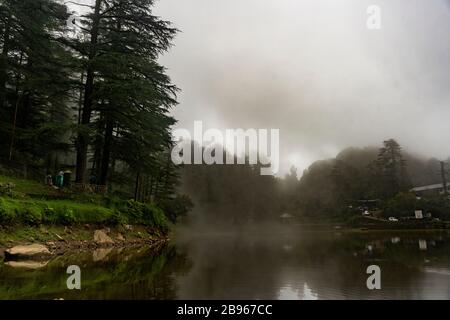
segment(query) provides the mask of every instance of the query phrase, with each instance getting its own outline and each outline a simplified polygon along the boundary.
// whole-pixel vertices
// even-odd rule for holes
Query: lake
[[[450,235],[445,232],[413,232],[409,231],[369,232],[353,232],[337,230],[317,230],[296,225],[292,226],[233,228],[228,230],[205,233],[195,229],[183,228],[177,231],[175,239],[166,248],[155,248],[100,249],[93,252],[70,252],[41,263],[0,263],[0,299],[246,299],[450,299]],[[66,268],[71,265],[77,265],[81,268],[82,290],[68,290],[66,284],[67,277]],[[378,265],[381,269],[381,290],[368,290],[366,284],[369,275],[365,271],[369,265]]]

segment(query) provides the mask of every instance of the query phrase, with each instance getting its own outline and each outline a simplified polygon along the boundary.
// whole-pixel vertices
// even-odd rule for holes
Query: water
[[[0,299],[252,299],[450,299],[450,237],[448,233],[438,232],[364,232],[326,231],[305,231],[303,227],[260,228],[254,228],[220,232],[202,233],[182,230],[170,245],[164,248],[132,248],[120,250],[98,250],[94,252],[70,253],[39,264],[16,265],[8,263],[0,264]],[[79,265],[82,271],[82,291],[69,291],[66,286],[66,268],[70,265]],[[381,290],[369,291],[366,286],[366,268],[370,265],[379,265],[382,271]]]

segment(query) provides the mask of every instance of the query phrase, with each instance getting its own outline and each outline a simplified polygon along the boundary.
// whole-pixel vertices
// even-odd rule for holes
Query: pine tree
[[[407,166],[406,162],[403,158],[402,154],[402,150],[399,144],[393,139],[384,141],[384,146],[379,151],[378,157],[376,161],[376,166],[380,189],[379,192],[385,198],[391,197],[402,191],[407,191],[409,184],[409,178],[406,170]]]
[[[122,138],[118,133],[125,133],[128,138],[132,133],[150,130],[156,133],[160,131],[169,131],[174,121],[167,115],[169,108],[176,103],[175,97],[176,87],[172,85],[164,70],[156,61],[159,55],[169,49],[170,43],[176,32],[168,22],[161,20],[152,14],[153,0],[96,0],[93,13],[86,16],[84,22],[89,41],[83,46],[78,45],[79,48],[90,48],[84,52],[80,49],[79,53],[86,56],[86,79],[80,132],[78,136],[77,146],[77,181],[83,183],[87,164],[87,156],[90,139],[87,128],[91,125],[92,117],[97,118],[101,115],[104,120],[103,132],[97,134],[102,134],[104,141],[100,173],[101,184],[107,181],[110,157],[116,140]],[[149,152],[153,151],[158,144],[158,135],[153,135]],[[134,138],[133,145],[149,135],[145,134]],[[138,146],[145,149],[149,143],[145,141]],[[132,163],[133,168],[137,165]]]
[[[2,27],[2,32],[0,72],[0,90],[1,136],[3,155],[10,159],[17,158],[30,162],[38,161],[45,158],[49,153],[67,147],[60,138],[67,129],[66,119],[67,113],[67,100],[71,85],[69,77],[70,67],[66,64],[70,62],[70,56],[55,38],[57,34],[63,33],[66,25],[67,12],[66,7],[52,0],[4,0],[0,6],[0,19]]]

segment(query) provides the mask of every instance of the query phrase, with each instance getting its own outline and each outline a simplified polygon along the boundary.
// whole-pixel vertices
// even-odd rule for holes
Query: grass
[[[88,224],[109,225],[130,224],[150,226],[165,231],[169,228],[164,212],[154,204],[147,204],[119,199],[100,195],[84,193],[75,193],[68,191],[60,191],[33,181],[0,176],[0,226],[18,226],[61,225],[66,226]]]
[[[0,175],[0,184],[4,184],[11,183],[15,185],[13,189],[15,192],[31,196],[34,195],[53,195],[57,193],[57,190],[48,187],[35,181],[22,179]]]

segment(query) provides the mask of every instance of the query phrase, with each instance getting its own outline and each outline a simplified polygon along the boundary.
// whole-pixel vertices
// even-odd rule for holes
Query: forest
[[[411,187],[441,182],[438,160],[424,158],[406,153],[394,139],[385,141],[381,147],[351,148],[343,151],[334,158],[315,162],[301,174],[294,168],[284,177],[260,176],[258,166],[242,165],[226,166],[189,165],[179,168],[171,162],[172,129],[177,122],[170,111],[177,106],[178,89],[157,59],[170,49],[179,30],[152,12],[154,0],[94,0],[91,5],[74,3],[85,12],[75,19],[67,6],[56,0],[2,0],[0,7],[0,175],[16,175],[42,182],[49,176],[53,178],[61,171],[68,172],[74,190],[83,190],[96,186],[110,196],[159,205],[172,222],[189,211],[195,202],[198,212],[207,212],[204,218],[234,222],[273,219],[285,213],[312,218],[343,218],[352,202],[361,200],[380,199],[386,206],[393,198],[411,205],[416,199],[405,200]],[[441,216],[449,204],[444,200],[433,206]]]
[[[223,166],[219,165],[207,166],[186,166],[182,171],[183,190],[193,199],[201,221],[210,223],[220,221],[234,223],[269,221],[279,220],[282,215],[287,213],[294,217],[314,222],[327,221],[345,222],[361,214],[358,210],[349,208],[363,201],[377,200],[381,209],[386,217],[412,216],[415,209],[421,208],[442,219],[449,219],[450,201],[444,196],[436,196],[420,200],[410,191],[411,187],[442,183],[440,160],[411,154],[403,150],[396,140],[392,139],[383,142],[381,147],[351,148],[343,150],[334,158],[316,161],[302,173],[294,167],[283,177],[261,176],[257,167],[248,165],[236,166]]]
[[[170,112],[178,104],[177,95],[180,90],[171,80],[158,58],[171,49],[178,30],[170,22],[154,15],[154,0],[94,0],[90,4],[52,0],[1,0],[0,5],[0,243],[13,240],[26,241],[30,239],[57,240],[72,238],[69,226],[76,228],[76,238],[94,242],[152,241],[159,239],[165,241],[170,222],[175,223],[178,216],[186,214],[192,207],[192,200],[178,192],[180,170],[171,162],[170,153],[173,146],[172,129],[177,122]],[[78,229],[84,225],[91,231],[86,233]],[[142,232],[135,229],[132,225],[141,226]],[[102,240],[98,233],[106,235]]]
[[[3,174],[18,173],[28,179],[44,181],[47,174],[54,177],[61,171],[73,172],[70,178],[79,189],[85,189],[87,185],[99,185],[110,194],[139,201],[165,203],[175,197],[178,174],[169,157],[172,145],[171,130],[176,121],[169,112],[177,105],[177,88],[171,81],[164,67],[158,63],[159,56],[169,50],[178,31],[172,24],[152,14],[153,0],[96,0],[91,5],[71,3],[85,14],[73,19],[71,9],[57,0],[1,0],[0,7],[0,167]]]

